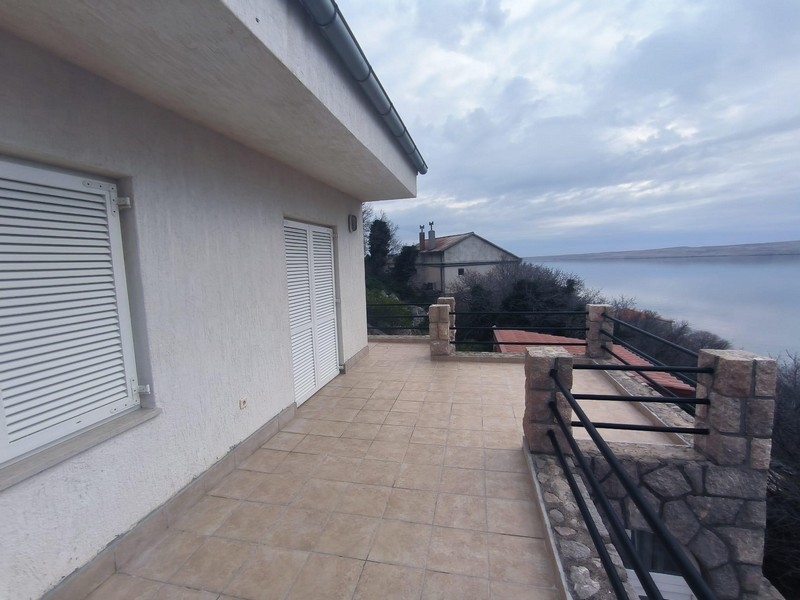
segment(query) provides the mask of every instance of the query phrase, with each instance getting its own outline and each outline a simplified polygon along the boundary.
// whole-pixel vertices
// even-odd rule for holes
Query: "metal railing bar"
[[[593,498],[600,506],[606,516],[609,525],[624,556],[632,566],[638,577],[648,597],[658,600],[663,597],[653,580],[649,572],[642,562],[620,518],[613,509],[605,493],[573,436],[568,431],[563,419],[556,409],[555,403],[551,401],[549,405],[583,473],[593,492]],[[557,442],[553,430],[548,430],[548,436],[555,448]],[[621,598],[628,598],[624,594]]]
[[[370,317],[378,319],[396,319],[400,318],[413,319],[428,319],[428,315],[421,315],[417,316],[411,315],[387,315],[371,313],[368,313],[368,318]]]
[[[398,326],[387,326],[383,327],[374,325],[370,325],[369,328],[374,329],[387,330],[413,330],[424,331],[428,330],[428,326],[410,326],[406,327]]]
[[[630,476],[624,469],[619,461],[570,392],[558,378],[556,369],[550,371],[551,376],[594,442],[606,460],[653,531],[661,540],[665,549],[678,567],[682,575],[699,600],[716,600],[715,596],[700,574],[685,554],[677,541],[667,529],[655,511],[645,499]]]
[[[457,316],[468,315],[527,315],[531,316],[546,315],[565,315],[584,316],[588,313],[585,311],[549,311],[529,312],[487,311],[455,311],[448,314]]]
[[[607,429],[622,430],[639,431],[688,434],[709,435],[709,429],[705,428],[697,428],[643,425],[597,422],[591,422],[596,429]],[[581,421],[572,421],[571,425],[577,427],[585,427]]]
[[[613,322],[629,328],[667,345],[688,355],[696,359],[699,358],[699,354],[686,348],[672,342],[666,339],[656,335],[643,329],[608,315],[604,315],[604,318],[608,319]]]
[[[428,303],[392,303],[390,304],[366,304],[367,308],[374,307],[386,307],[407,306],[416,306],[420,308],[426,309],[431,305]]]
[[[629,396],[598,394],[573,394],[573,397],[577,400],[617,401],[645,402],[660,403],[675,403],[675,399],[653,396]],[[709,398],[698,398],[680,398],[681,403],[696,405],[710,405]]]
[[[566,478],[589,534],[599,554],[601,562],[617,598],[624,599],[628,597],[620,577],[608,551],[585,501],[567,464],[563,453],[552,430],[547,433]],[[664,598],[659,594],[656,598],[662,600]]]
[[[652,378],[644,373],[639,373],[639,376],[643,378],[651,387],[663,396],[673,398],[678,398],[678,395],[664,386],[657,382]],[[624,364],[629,365],[628,361],[619,355],[607,348],[604,348],[609,354]]]
[[[462,344],[503,345],[536,346],[552,346],[553,342],[508,342],[486,341],[480,341],[456,340],[449,343],[456,345]],[[586,343],[573,342],[575,343],[559,343],[558,346],[586,346]]]
[[[585,364],[574,364],[573,369],[596,370],[608,370],[646,372],[659,372],[672,373],[679,372],[702,373],[713,373],[713,368],[709,367],[673,366],[635,365],[607,365]]]
[[[582,327],[543,326],[511,327],[479,326],[459,326],[457,327],[450,327],[450,330],[467,330],[508,331],[518,331],[533,332],[545,330],[548,331],[556,330],[565,331],[588,331],[588,328]],[[557,345],[559,342],[549,342],[553,345]]]
[[[649,362],[656,366],[667,366],[663,362],[652,357],[638,348],[622,340],[616,336],[603,332],[607,336],[611,338],[615,342],[630,350]],[[675,372],[673,375],[693,387],[696,387],[696,382],[690,378],[679,372]]]

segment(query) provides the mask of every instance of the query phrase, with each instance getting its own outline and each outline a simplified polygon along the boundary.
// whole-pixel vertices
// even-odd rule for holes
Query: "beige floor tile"
[[[448,446],[467,447],[483,448],[484,440],[483,436],[484,432],[481,430],[455,430],[451,429],[448,433]]]
[[[437,500],[434,524],[439,526],[482,531],[486,531],[486,501],[484,497],[455,494],[440,493]]]
[[[325,454],[330,452],[335,446],[339,438],[333,437],[309,434],[294,448],[293,452],[297,453],[312,454]]]
[[[404,463],[417,464],[440,465],[443,463],[445,446],[434,444],[410,444],[404,458]]]
[[[353,409],[359,411],[363,408],[366,403],[368,399],[366,398],[361,398],[341,397],[337,399],[336,408]]]
[[[420,414],[423,402],[421,401],[397,400],[393,405],[391,409],[392,412],[399,412],[410,413],[419,415]]]
[[[417,426],[435,429],[440,429],[447,430],[450,425],[450,417],[444,416],[443,417],[420,415],[417,421]]]
[[[515,414],[512,406],[504,404],[488,404],[484,403],[482,407],[482,417],[507,417],[514,418]],[[524,408],[524,403],[522,403],[520,407]]]
[[[448,430],[445,428],[422,427],[418,426],[414,428],[414,429],[410,442],[416,444],[435,444],[442,445],[446,444]]]
[[[457,416],[483,416],[482,409],[483,408],[481,404],[454,404],[452,408],[452,415]]]
[[[351,389],[351,386],[342,386],[338,385],[332,381],[316,393],[315,397],[325,396],[328,397],[334,397],[338,398],[344,396],[349,389]]]
[[[199,590],[168,584],[164,584],[152,598],[152,600],[217,600],[218,594],[206,591]]]
[[[431,389],[425,394],[424,401],[426,403],[444,403],[449,405],[453,403],[453,396],[452,387],[447,387],[447,383],[443,383],[440,387],[442,389]]]
[[[361,409],[353,419],[354,423],[382,424],[388,415],[388,411]]]
[[[287,454],[285,458],[274,470],[275,473],[284,474],[288,474],[296,476],[306,476],[313,472],[319,465],[322,461],[322,455],[293,452]]]
[[[310,433],[314,435],[334,437],[340,437],[349,425],[349,422],[339,421],[315,420]]]
[[[304,485],[306,479],[303,477],[298,477],[291,474],[265,474],[265,481],[249,495],[248,499],[254,501],[275,504],[289,504]]]
[[[425,567],[426,553],[431,533],[431,526],[423,524],[386,520],[382,520],[378,528],[369,555],[369,560],[375,562],[388,563],[420,568]]]
[[[310,420],[296,417],[283,427],[282,431],[285,432],[304,434],[310,433],[313,428],[314,423]]]
[[[282,516],[285,509],[283,506],[253,502],[242,502],[230,515],[222,525],[214,532],[215,536],[245,541],[256,542],[262,541],[270,527]]]
[[[264,541],[268,545],[284,548],[311,551],[324,528],[329,516],[327,512],[289,507],[284,514],[265,536]]]
[[[521,598],[528,600],[559,600],[563,597],[553,588],[546,588],[535,586],[517,584],[494,580],[490,582],[491,596],[492,600],[518,600]]]
[[[330,421],[335,421],[352,422],[354,418],[360,409],[361,408],[350,408],[338,407],[338,401],[337,403],[337,407],[324,411],[322,419],[323,418]]]
[[[398,389],[389,389],[379,388],[375,390],[370,399],[381,400],[396,400],[402,391]]]
[[[408,442],[383,441],[375,440],[372,443],[365,456],[365,458],[373,460],[394,461],[398,462],[402,461],[408,447]]]
[[[498,533],[530,537],[544,537],[544,527],[537,507],[532,501],[520,500],[513,500],[494,498],[487,498],[487,509],[488,531]]]
[[[512,431],[484,431],[484,448],[511,449],[516,450],[521,448],[521,427]]]
[[[322,462],[312,474],[314,478],[341,481],[351,481],[353,475],[357,470],[363,460],[359,458],[345,457],[333,455],[329,455],[324,457]]]
[[[449,467],[445,467],[442,472],[442,476],[439,489],[441,492],[477,496],[485,496],[485,480],[483,470],[477,469],[465,469]]]
[[[484,449],[479,447],[471,447],[448,445],[445,450],[444,461],[444,465],[448,467],[455,467],[469,469],[484,469]]]
[[[240,469],[256,471],[268,473],[272,472],[286,459],[289,454],[288,452],[269,449],[258,449],[236,468]]]
[[[146,548],[137,556],[121,568],[122,572],[153,580],[167,581],[200,546],[204,540],[203,536],[190,532],[169,529],[166,534],[154,545]]]
[[[391,519],[428,524],[432,524],[436,506],[436,493],[430,491],[395,488],[391,493],[383,515],[384,519]]]
[[[123,574],[114,574],[91,594],[85,600],[150,600],[162,584],[160,583]]]
[[[485,469],[490,470],[524,473],[529,473],[529,470],[523,449],[508,450],[504,449],[485,449]]]
[[[306,434],[295,433],[284,431],[280,431],[267,441],[261,448],[284,451],[292,451],[296,445],[302,441]]]
[[[256,548],[250,558],[232,580],[225,589],[226,594],[247,600],[279,600],[283,598],[289,589],[308,558],[308,553],[304,552],[261,546]]]
[[[429,548],[427,564],[428,570],[465,575],[483,578],[488,577],[488,563],[487,534],[479,531],[434,527]]]
[[[395,487],[425,490],[438,490],[441,477],[442,466],[434,465],[408,464],[402,464],[400,470],[394,483]]]
[[[170,579],[169,583],[216,592],[221,592],[247,559],[253,549],[252,545],[240,542],[211,537],[206,539],[202,546],[198,549]]]
[[[375,389],[367,387],[358,387],[350,389],[346,392],[345,397],[354,398],[369,399],[372,395]]]
[[[489,534],[489,543],[490,579],[495,580],[500,580],[512,583],[535,585],[541,587],[551,587],[555,585],[555,573],[550,561],[545,541],[541,539],[497,534]]]
[[[430,384],[430,382],[426,380],[418,380],[415,378],[411,380],[406,382],[403,387],[403,391],[427,391]]]
[[[364,562],[359,560],[335,556],[312,554],[298,575],[295,582],[287,596],[287,600],[305,600],[322,598],[331,599],[351,599],[363,567]]]
[[[336,443],[330,453],[331,455],[351,457],[354,458],[363,458],[371,444],[371,440],[345,438],[347,437],[336,438]]]
[[[341,495],[339,503],[335,509],[336,512],[375,517],[382,517],[393,488],[386,486],[367,485],[363,484],[351,483]]]
[[[365,458],[353,477],[354,482],[359,483],[386,486],[392,486],[395,482],[398,475],[401,463],[392,461],[376,460]]]
[[[485,476],[487,497],[491,497],[524,500],[535,500],[535,493],[530,475],[522,473],[513,473],[498,471],[486,471]]]
[[[486,431],[506,431],[517,432],[519,431],[515,417],[498,417],[490,416],[488,417],[483,417],[483,429]]]
[[[427,418],[413,413],[409,413],[390,411],[384,421],[384,425],[397,425],[414,426],[418,419],[424,422]]]
[[[421,600],[489,600],[489,581],[485,579],[439,572],[427,571]]]
[[[458,430],[483,430],[482,417],[478,416],[452,414],[450,418],[450,428]]]
[[[419,598],[423,582],[424,573],[423,569],[415,569],[408,567],[370,562],[366,562],[353,597],[354,600],[405,600]]]
[[[452,406],[450,402],[437,402],[425,401],[421,409],[420,414],[421,416],[436,417],[449,417],[451,414]]]
[[[177,520],[174,526],[178,530],[190,531],[202,535],[211,535],[227,518],[236,507],[240,504],[240,500],[211,496],[204,496],[188,511]]]
[[[410,439],[413,432],[413,427],[396,425],[387,425],[385,424],[380,427],[379,433],[375,437],[376,440],[394,442],[408,442]]]
[[[348,426],[342,434],[342,438],[349,438],[367,440],[373,440],[380,430],[381,426],[380,424],[368,423],[352,422]],[[373,413],[378,411],[369,411]]]
[[[330,517],[315,547],[316,552],[352,558],[366,559],[372,542],[372,538],[380,520],[376,518],[350,514],[334,513]]]
[[[395,401],[393,398],[372,398],[367,401],[364,407],[365,409],[379,411],[390,411]]]
[[[347,489],[349,483],[338,481],[326,480],[313,478],[307,480],[302,488],[292,501],[291,506],[297,508],[310,509],[324,511],[331,511],[339,502],[341,494]]]

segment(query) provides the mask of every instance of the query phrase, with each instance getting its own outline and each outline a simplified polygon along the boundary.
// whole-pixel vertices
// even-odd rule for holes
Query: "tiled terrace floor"
[[[521,447],[524,377],[521,364],[430,361],[427,344],[370,344],[370,354],[346,375],[339,376],[297,410],[296,418],[203,498],[154,545],[96,590],[89,600],[164,600],[365,598],[556,599],[556,571],[546,549],[543,526],[534,503],[535,493]]]

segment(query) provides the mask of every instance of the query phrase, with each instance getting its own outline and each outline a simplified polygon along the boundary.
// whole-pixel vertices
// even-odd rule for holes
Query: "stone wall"
[[[455,299],[452,297],[439,297],[436,304],[429,306],[429,331],[431,356],[446,356],[454,354],[455,350],[455,346],[451,343],[455,338],[455,330],[450,328],[455,326],[455,316],[452,314],[455,310]]]

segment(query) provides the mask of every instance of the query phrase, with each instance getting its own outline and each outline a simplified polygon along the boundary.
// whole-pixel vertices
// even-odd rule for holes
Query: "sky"
[[[419,225],[434,221],[437,236],[473,231],[521,256],[800,240],[800,1],[796,0],[389,0],[337,0],[341,10],[427,162],[429,173],[418,177],[418,198],[373,203],[398,226],[398,236],[408,244],[417,241]]]

